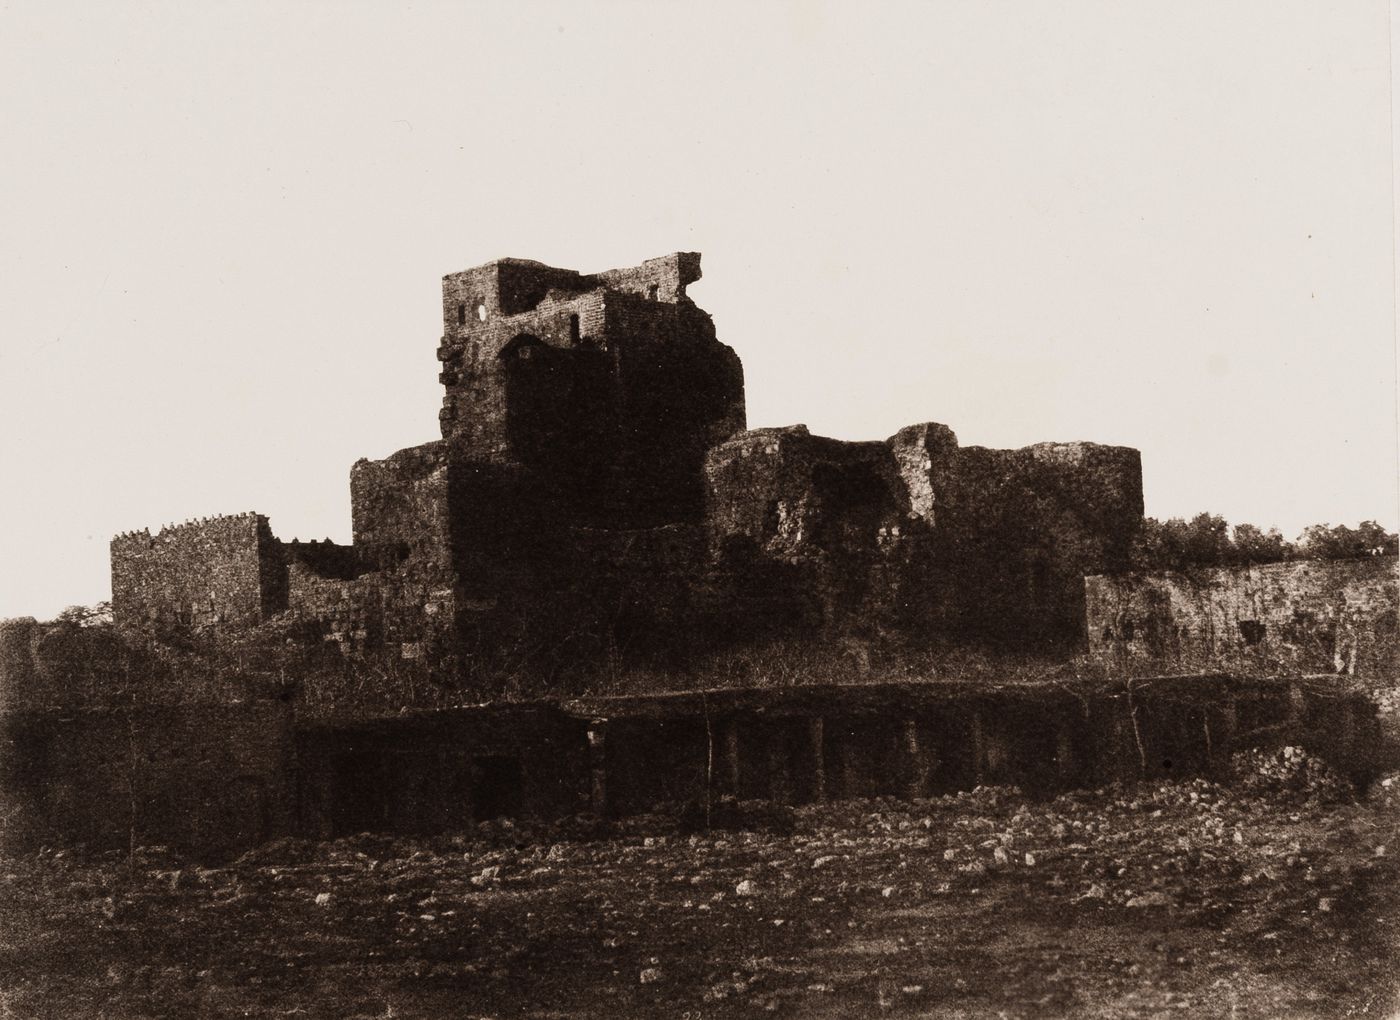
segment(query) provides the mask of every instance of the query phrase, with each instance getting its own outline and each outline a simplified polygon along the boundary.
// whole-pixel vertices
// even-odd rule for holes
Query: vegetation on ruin
[[[1374,521],[1365,521],[1356,526],[1317,524],[1308,527],[1294,540],[1285,539],[1277,527],[1266,530],[1245,522],[1231,526],[1224,517],[1202,512],[1188,521],[1180,517],[1163,521],[1146,517],[1131,551],[1132,569],[1142,571],[1181,570],[1193,568],[1225,568],[1267,564],[1301,559],[1330,560],[1356,559],[1376,555],[1396,555],[1400,550],[1400,537]]]

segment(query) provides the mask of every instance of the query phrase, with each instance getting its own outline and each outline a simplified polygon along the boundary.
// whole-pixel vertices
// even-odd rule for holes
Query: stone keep
[[[745,427],[742,367],[734,351],[716,340],[713,322],[686,295],[686,286],[700,278],[700,255],[679,252],[629,269],[585,275],[519,259],[505,259],[443,278],[443,337],[438,353],[445,392],[440,417],[442,434],[456,457],[475,462],[518,465],[531,469],[545,488],[574,516],[604,526],[656,525],[699,518],[702,505],[702,466],[706,450]]]

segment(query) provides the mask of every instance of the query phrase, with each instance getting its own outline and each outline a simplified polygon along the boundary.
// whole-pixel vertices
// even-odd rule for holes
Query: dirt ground
[[[685,834],[675,821],[658,815],[611,826],[580,820],[544,828],[492,823],[466,835],[410,840],[365,835],[322,844],[282,840],[218,868],[180,861],[157,849],[94,858],[63,850],[0,859],[0,1018],[297,1017],[309,1018],[722,1017],[1392,1017],[1400,1012],[1400,777],[1380,781],[1363,800],[1349,799],[1314,762],[1275,754],[1246,763],[1250,778],[1226,788],[1203,780],[1073,794],[1042,803],[996,788],[914,803],[852,802],[788,812],[741,805],[729,814],[757,828]]]

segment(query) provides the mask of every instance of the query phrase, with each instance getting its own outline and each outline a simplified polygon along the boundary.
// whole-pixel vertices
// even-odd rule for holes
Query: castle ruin
[[[441,438],[351,467],[352,543],[282,541],[255,511],[116,535],[111,544],[114,629],[0,620],[0,845],[75,840],[101,847],[151,842],[219,854],[289,832],[318,838],[369,831],[444,832],[503,816],[613,815],[727,797],[794,803],[877,796],[921,797],[993,782],[1039,790],[1227,771],[1231,752],[1264,741],[1297,741],[1336,762],[1361,783],[1376,773],[1381,739],[1374,703],[1330,674],[1394,676],[1396,587],[1393,563],[1294,564],[1192,575],[1124,575],[1143,514],[1139,453],[1091,443],[1043,443],[1012,451],[963,446],[944,424],[912,424],[884,441],[848,442],[811,435],[803,425],[747,430],[741,364],[685,290],[700,277],[699,255],[681,252],[628,269],[583,274],[510,258],[443,278]],[[827,655],[835,648],[994,649],[1060,663],[1085,652],[1101,675],[1057,674],[1053,683],[994,683],[954,676],[923,684],[872,671],[857,683],[706,675],[693,667],[701,657],[785,646]],[[242,656],[271,627],[271,673],[296,682],[321,670],[384,694],[377,705],[307,703],[280,687],[243,685]],[[658,665],[650,687],[600,693],[588,672],[629,656]],[[388,682],[418,675],[450,695],[423,705]],[[540,681],[531,689],[502,689],[505,664]],[[583,671],[581,690],[569,690],[567,667]]]
[[[360,460],[350,470],[353,544],[285,542],[274,538],[266,519],[252,513],[121,535],[112,542],[113,611],[127,633],[248,627],[289,611],[314,623],[349,654],[427,658],[450,670],[527,631],[546,644],[562,613],[579,629],[616,644],[718,643],[785,635],[941,638],[1035,649],[1064,648],[1082,642],[1083,577],[1122,570],[1143,512],[1139,454],[1131,449],[1087,443],[1045,443],[1014,451],[960,446],[949,427],[932,423],[909,426],[883,442],[845,442],[811,435],[803,425],[747,430],[741,362],[686,291],[700,276],[700,254],[676,253],[627,269],[585,274],[507,258],[442,278],[441,438],[378,460]]]

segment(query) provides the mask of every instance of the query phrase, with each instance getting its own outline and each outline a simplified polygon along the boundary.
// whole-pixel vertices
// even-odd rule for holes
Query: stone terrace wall
[[[1085,580],[1089,650],[1095,659],[1111,667],[1135,666],[1151,668],[1166,664],[1180,670],[1206,665],[1301,673],[1332,672],[1379,678],[1394,678],[1400,665],[1397,655],[1397,561],[1393,556],[1349,561],[1301,561],[1244,568],[1089,577]]]
[[[133,839],[137,845],[165,845],[196,852],[236,851],[291,830],[294,808],[294,743],[288,706],[277,702],[251,702],[243,704],[47,712],[0,713],[0,845],[25,848],[44,843],[84,843],[94,848],[126,848]]]

